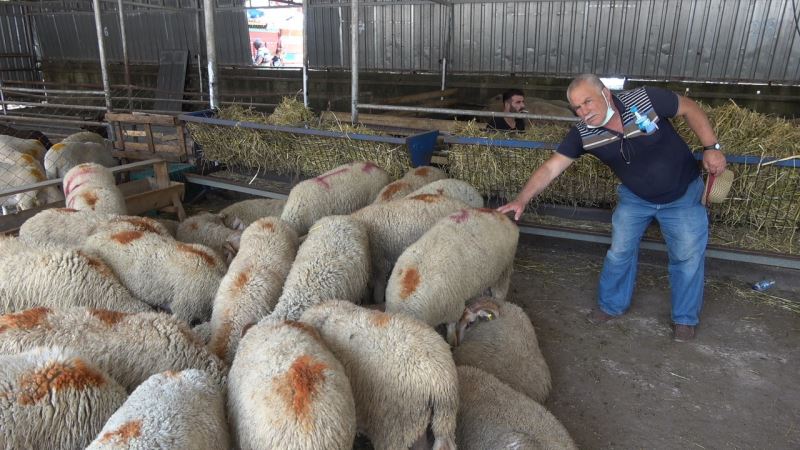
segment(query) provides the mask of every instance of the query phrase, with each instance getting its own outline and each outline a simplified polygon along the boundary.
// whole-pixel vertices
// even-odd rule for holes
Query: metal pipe
[[[112,107],[110,87],[107,63],[105,49],[104,36],[100,6],[100,0],[93,0],[94,13],[100,60],[102,78],[104,89],[106,108],[108,111],[112,111]]]
[[[560,116],[550,116],[525,113],[518,113],[485,111],[481,111],[460,109],[432,108],[404,106],[390,105],[366,104],[358,104],[358,108],[391,111],[396,111],[417,112],[456,115],[468,115],[482,117],[507,117],[529,119],[546,120],[572,122],[577,122],[578,118],[572,118]]]
[[[447,58],[445,57],[443,58],[442,59],[442,63],[441,84],[441,91],[444,91],[446,87],[446,74]],[[439,98],[443,100],[443,97]]]
[[[2,107],[2,111],[4,115],[8,114],[4,97],[3,88],[3,82],[1,78],[0,80],[0,106]]]
[[[216,45],[214,24],[215,4],[214,0],[204,0],[204,9],[207,59],[208,73],[208,87],[210,108],[214,109],[218,109],[217,86],[217,70]]]
[[[351,0],[351,120],[352,124],[356,124],[358,121],[358,58],[359,54],[358,49],[358,22],[359,18],[358,11],[358,0]]]
[[[308,67],[309,63],[308,50],[308,5],[307,7],[308,0],[302,1],[303,27],[303,45],[302,49],[303,53],[302,79],[303,99],[304,105],[307,109],[309,105],[308,84]]]
[[[23,102],[17,101],[9,102],[3,101],[3,104],[11,104],[24,106],[43,107],[47,108],[76,109],[95,110],[99,111],[103,111],[107,110],[107,107],[101,106],[77,105],[62,104],[52,103],[28,102]]]
[[[53,94],[63,94],[84,95],[82,94],[91,95],[103,95],[106,93],[103,91],[81,90],[50,90],[30,88],[25,88],[7,87],[4,89],[8,92],[30,93]]]
[[[60,124],[75,125],[81,125],[104,126],[106,122],[89,121],[64,119],[60,119],[51,117],[44,118],[10,115],[5,116],[0,116],[0,121],[13,122],[26,122],[50,125]]]
[[[128,87],[128,97],[132,97],[131,82],[130,71],[128,54],[126,30],[124,17],[123,4],[122,0],[117,0],[120,30],[122,41],[122,45],[124,69],[125,83]],[[132,105],[129,99],[128,109],[132,109]]]
[[[198,76],[198,80],[199,95],[202,100],[203,94],[203,86],[202,67],[202,63],[201,56],[198,52],[197,56]]]

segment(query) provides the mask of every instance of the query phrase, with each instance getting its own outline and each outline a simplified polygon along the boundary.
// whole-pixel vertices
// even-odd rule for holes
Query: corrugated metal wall
[[[24,15],[21,6],[0,3],[0,80],[20,80],[29,81],[34,80],[38,77],[34,67],[35,60],[29,33],[29,25],[27,19]]]
[[[467,73],[513,73],[548,76],[568,76],[585,72],[626,76],[634,78],[797,83],[800,79],[800,34],[793,16],[792,0],[748,0],[744,1],[704,0],[555,1],[483,2],[461,0],[452,5],[454,27],[448,70]],[[360,8],[360,69],[365,70],[440,70],[438,60],[443,56],[448,6],[426,2],[410,3],[370,1]],[[350,56],[350,10],[348,1],[317,0],[310,3],[310,59],[313,67],[348,67]]]

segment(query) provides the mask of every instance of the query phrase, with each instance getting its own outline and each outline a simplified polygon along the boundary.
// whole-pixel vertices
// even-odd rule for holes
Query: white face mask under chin
[[[599,128],[604,126],[610,121],[614,114],[614,112],[604,94],[603,97],[607,105],[607,108],[606,115],[603,122],[601,124],[594,126],[587,123],[586,126],[587,128],[594,129]]]

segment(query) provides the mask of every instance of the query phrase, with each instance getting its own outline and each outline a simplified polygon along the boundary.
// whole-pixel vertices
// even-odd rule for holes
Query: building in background
[[[267,0],[261,1],[254,0],[248,3],[253,7],[246,9],[250,42],[251,56],[255,62],[256,50],[252,43],[259,38],[264,44],[270,56],[269,61],[261,66],[284,67],[302,67],[303,55],[302,41],[303,31],[303,12],[301,6],[293,7],[287,7],[286,2],[279,2]]]

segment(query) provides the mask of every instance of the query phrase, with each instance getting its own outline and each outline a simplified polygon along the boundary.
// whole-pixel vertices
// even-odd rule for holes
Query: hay
[[[273,125],[290,126],[297,127],[307,125],[317,124],[318,119],[311,110],[306,107],[303,103],[296,99],[288,97],[284,97],[280,103],[268,118],[268,123]]]

